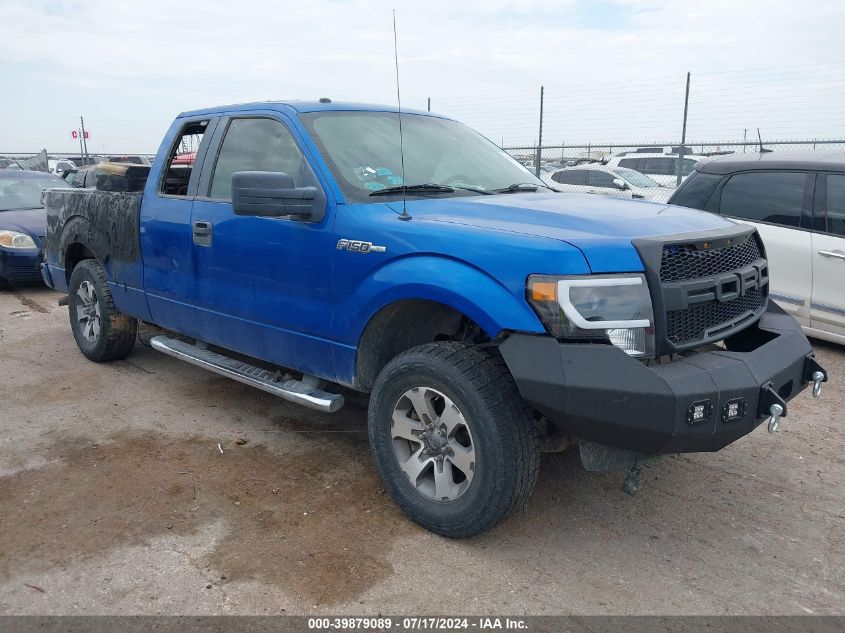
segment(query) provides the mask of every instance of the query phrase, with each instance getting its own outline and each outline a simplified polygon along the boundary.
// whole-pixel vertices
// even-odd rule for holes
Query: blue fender
[[[357,347],[366,326],[374,316],[387,306],[405,300],[430,300],[447,306],[461,312],[478,324],[489,337],[494,338],[503,330],[514,330],[532,333],[545,333],[545,329],[524,298],[524,287],[520,288],[517,294],[483,271],[465,262],[441,256],[423,255],[412,255],[393,260],[356,285],[355,292],[338,302],[335,314],[335,338],[336,342],[335,367],[338,381],[350,385],[355,374]]]
[[[520,288],[518,296],[485,272],[464,262],[441,256],[404,256],[374,271],[373,275],[358,286],[358,293],[344,302],[359,307],[355,310],[347,312],[347,319],[337,320],[336,337],[340,342],[356,344],[370,319],[383,308],[397,301],[413,299],[431,300],[458,310],[473,320],[493,339],[504,329],[540,333],[546,332],[537,316],[524,300],[524,288]],[[466,292],[469,288],[472,293],[470,297]]]

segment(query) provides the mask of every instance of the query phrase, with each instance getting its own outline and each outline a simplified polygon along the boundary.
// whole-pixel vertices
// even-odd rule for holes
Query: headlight
[[[651,301],[644,275],[639,274],[606,276],[598,275],[570,277],[531,275],[528,280],[527,289],[528,300],[551,335],[563,339],[600,340],[611,343],[633,357],[648,358],[654,356],[654,325]]]
[[[0,230],[0,246],[11,248],[36,248],[36,245],[32,237],[26,234],[8,230]]]

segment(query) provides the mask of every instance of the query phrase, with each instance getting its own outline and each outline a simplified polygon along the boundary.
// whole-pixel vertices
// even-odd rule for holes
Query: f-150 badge
[[[337,243],[336,248],[339,250],[346,250],[350,252],[365,253],[376,252],[381,253],[386,252],[386,247],[382,246],[374,245],[370,242],[357,240],[340,239]]]

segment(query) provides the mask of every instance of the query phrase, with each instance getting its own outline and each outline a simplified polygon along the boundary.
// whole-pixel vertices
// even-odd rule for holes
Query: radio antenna
[[[400,148],[401,174],[402,180],[402,212],[398,219],[406,221],[412,219],[407,211],[406,204],[407,184],[405,178],[404,147],[403,140],[401,105],[399,74],[396,13],[395,9],[392,10],[393,19],[394,51],[398,113]]]

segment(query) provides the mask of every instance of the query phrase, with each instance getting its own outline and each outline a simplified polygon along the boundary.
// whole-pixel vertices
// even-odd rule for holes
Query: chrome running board
[[[314,376],[304,376],[303,380],[287,379],[278,380],[276,373],[168,336],[160,335],[152,338],[150,342],[153,348],[176,358],[270,393],[292,402],[324,412],[334,412],[341,408],[344,403],[343,395],[330,393],[321,389],[321,381]]]

